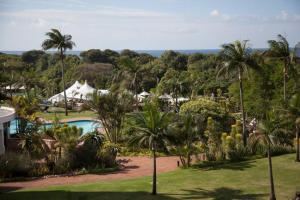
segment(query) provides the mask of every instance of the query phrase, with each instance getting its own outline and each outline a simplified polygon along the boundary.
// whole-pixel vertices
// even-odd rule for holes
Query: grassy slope
[[[163,174],[158,176],[158,190],[159,194],[155,198],[149,194],[151,187],[151,177],[145,177],[137,179],[129,180],[105,182],[65,186],[58,186],[35,190],[25,190],[11,193],[0,196],[0,199],[32,199],[36,200],[41,199],[97,199],[106,200],[140,199],[144,200],[151,199],[164,199],[168,200],[183,199],[209,199],[220,200],[243,199],[267,199],[269,190],[267,159],[259,159],[257,160],[225,165],[221,167],[208,170],[196,169],[178,170],[174,172]],[[275,185],[277,200],[282,200],[290,199],[294,195],[296,190],[300,191],[300,163],[295,163],[293,154],[273,158],[274,165]]]
[[[50,107],[52,108],[49,108],[48,112],[42,112],[38,113],[38,117],[39,116],[47,120],[54,120],[55,114],[56,112],[57,117],[60,119],[65,119],[81,117],[89,117],[96,118],[97,116],[95,112],[91,111],[84,111],[80,112],[74,111],[68,111],[68,116],[65,116],[65,112],[63,108],[54,107]]]

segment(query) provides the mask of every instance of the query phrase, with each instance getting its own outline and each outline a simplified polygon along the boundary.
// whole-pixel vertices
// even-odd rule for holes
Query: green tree
[[[44,50],[48,50],[54,48],[58,50],[60,54],[61,64],[62,80],[64,93],[65,107],[65,113],[66,117],[68,115],[67,104],[67,98],[65,89],[64,70],[65,66],[64,65],[64,54],[67,49],[72,49],[75,45],[75,44],[72,40],[72,36],[70,35],[62,35],[60,31],[56,29],[51,29],[51,31],[46,33],[46,37],[47,35],[49,38],[43,41],[42,46]]]
[[[222,56],[224,61],[217,75],[217,78],[221,73],[228,75],[230,74],[238,78],[239,82],[240,98],[240,102],[242,115],[243,127],[243,142],[245,147],[247,142],[246,127],[246,120],[244,107],[243,88],[243,75],[248,72],[248,68],[258,68],[257,64],[256,64],[255,60],[251,54],[250,49],[248,46],[248,41],[246,40],[244,41],[235,41],[234,43],[226,44],[222,45],[221,57]]]
[[[40,128],[39,124],[34,124],[29,127],[27,127],[24,133],[20,134],[20,141],[19,145],[20,145],[22,150],[29,155],[33,157],[40,158],[45,155],[45,152],[47,148],[47,146],[42,137],[42,134],[38,132],[39,126]]]
[[[191,161],[191,157],[192,155],[197,153],[199,148],[197,148],[196,142],[200,140],[199,134],[199,130],[198,126],[204,126],[203,120],[197,120],[198,116],[189,114],[180,115],[178,121],[172,124],[169,130],[170,135],[169,138],[170,143],[175,146],[175,150],[176,152],[179,156],[181,162],[184,167],[190,167]]]
[[[66,124],[62,125],[64,126],[59,126],[53,127],[52,132],[53,130],[53,136],[56,141],[54,146],[59,149],[58,154],[60,159],[62,156],[63,155],[67,156],[71,151],[75,149],[75,148],[78,143],[79,139],[82,134],[82,129],[75,126],[73,126],[71,127]]]
[[[287,83],[288,72],[291,68],[292,54],[291,55],[289,44],[285,37],[279,34],[278,37],[278,41],[274,40],[269,40],[268,42],[269,46],[269,50],[265,53],[270,57],[278,59],[283,62],[283,97],[285,104],[286,102],[286,81]]]
[[[130,114],[129,116],[132,121],[132,128],[134,132],[129,142],[130,144],[147,145],[149,146],[153,153],[153,172],[152,191],[152,195],[156,195],[157,192],[156,187],[156,156],[157,148],[158,144],[164,143],[167,137],[167,128],[170,122],[170,117],[169,113],[161,113],[155,104],[151,104],[149,103],[144,106],[143,112],[138,112]]]
[[[106,95],[100,95],[96,92],[91,96],[91,100],[89,102],[90,107],[97,112],[98,118],[101,122],[103,126],[104,131],[109,142],[117,144],[119,141],[121,136],[122,124],[126,113],[132,111],[132,104],[133,100],[131,96],[124,92],[120,93],[111,92]]]
[[[289,105],[288,110],[290,115],[293,115],[289,117],[291,117],[295,119],[295,123],[296,147],[296,161],[299,162],[300,162],[299,144],[299,140],[300,122],[300,98],[299,94],[294,94],[296,95],[293,95],[289,102]]]
[[[267,118],[259,124],[258,129],[256,132],[251,134],[249,138],[249,146],[253,148],[255,148],[259,142],[260,143],[261,143],[267,147],[267,152],[269,168],[269,172],[270,190],[270,200],[276,200],[274,185],[273,173],[272,160],[271,151],[272,139],[271,135],[275,132],[276,132],[278,128],[274,122],[273,117],[274,113],[268,113]]]
[[[192,85],[189,78],[190,78],[189,73],[185,71],[181,72],[178,71],[173,69],[169,69],[164,75],[164,77],[163,77],[158,85],[158,90],[160,94],[169,93],[173,94],[172,95],[174,99],[175,97],[175,112],[179,112],[179,106],[178,99],[179,95],[183,95],[189,93],[190,86]]]
[[[130,86],[132,89],[134,93],[135,97],[135,105],[137,110],[138,108],[138,85],[140,78],[141,80],[142,71],[141,67],[137,64],[138,63],[129,57],[126,56],[124,57],[125,56],[121,57],[119,61],[119,65],[121,69],[121,73],[126,77],[127,74],[128,77],[127,78],[131,80],[130,82]]]
[[[185,55],[171,50],[168,50],[163,53],[160,58],[165,65],[166,65],[170,68],[172,68],[176,70],[186,70],[187,68],[188,56]]]
[[[38,110],[39,109],[37,99],[33,98],[34,97],[30,94],[26,96],[13,96],[11,103],[11,104],[14,108],[16,112],[17,118],[17,133],[21,134],[26,132],[27,126],[29,122],[36,122],[37,119],[36,114],[36,113]]]

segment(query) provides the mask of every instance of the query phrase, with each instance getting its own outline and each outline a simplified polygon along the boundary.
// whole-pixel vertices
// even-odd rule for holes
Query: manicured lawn
[[[81,117],[89,117],[96,118],[97,116],[97,114],[95,112],[91,111],[81,111],[83,112],[71,111],[69,109],[68,114],[68,116],[65,116],[65,113],[64,108],[54,107],[52,107],[48,109],[48,112],[39,112],[38,115],[39,116],[47,120],[54,120],[56,114],[59,119],[65,119]]]
[[[151,177],[146,177],[130,180],[116,181],[64,186],[57,186],[33,190],[22,190],[2,195],[0,199],[31,199],[35,200],[42,199],[72,199],[85,200],[90,199],[113,200],[132,200],[137,199],[141,200],[160,199],[172,200],[179,199],[207,199],[220,200],[243,199],[268,199],[269,188],[267,159],[260,159],[251,161],[224,165],[211,169],[195,169],[179,170],[169,173],[159,175],[158,180],[158,190],[159,194],[155,197],[150,195],[151,185]],[[300,163],[294,163],[294,154],[275,157],[273,158],[276,194],[278,200],[282,200],[291,199],[296,190],[300,191]]]

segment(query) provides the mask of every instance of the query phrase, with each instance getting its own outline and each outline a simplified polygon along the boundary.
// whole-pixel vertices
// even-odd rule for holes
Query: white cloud
[[[218,18],[224,21],[228,21],[232,18],[231,16],[227,14],[223,14],[221,13],[216,9],[215,9],[211,11],[210,14],[211,17]]]
[[[45,27],[47,23],[44,19],[40,18],[38,18],[35,20],[34,21],[32,24],[34,26],[41,28]]]
[[[293,14],[286,12],[288,11],[282,10],[279,15],[276,16],[275,19],[280,21],[289,22],[287,21],[292,22],[299,22],[300,20],[300,15],[298,14]]]
[[[210,16],[215,17],[219,16],[220,14],[218,10],[214,9],[214,10],[210,12]]]

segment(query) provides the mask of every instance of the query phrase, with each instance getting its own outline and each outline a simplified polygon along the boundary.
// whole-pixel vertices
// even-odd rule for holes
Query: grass
[[[32,199],[36,200],[41,199],[74,199],[83,200],[90,199],[113,200],[130,200],[137,199],[148,200],[152,199],[156,200],[197,199],[227,200],[236,199],[245,199],[249,200],[260,199],[267,199],[269,190],[267,158],[237,163],[226,164],[214,168],[204,169],[180,169],[176,171],[159,175],[158,180],[158,195],[154,196],[150,195],[151,185],[151,177],[145,177],[129,180],[113,181],[62,186],[52,186],[47,188],[26,190],[21,190],[0,195],[0,199],[6,200],[23,199]],[[276,194],[278,200],[284,199],[291,199],[294,195],[296,190],[300,191],[300,163],[294,162],[294,154],[273,157],[275,186]]]
[[[83,112],[73,111],[69,110],[68,112],[68,116],[65,116],[65,112],[64,108],[54,107],[52,107],[48,109],[48,112],[40,112],[37,114],[38,116],[43,118],[47,120],[54,120],[56,113],[56,116],[60,119],[66,119],[82,117],[89,117],[96,118],[97,116],[97,114],[95,112],[91,111],[81,111]]]

